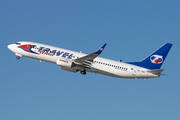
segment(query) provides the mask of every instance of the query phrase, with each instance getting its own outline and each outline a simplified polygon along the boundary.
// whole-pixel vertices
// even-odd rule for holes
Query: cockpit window
[[[15,43],[17,45],[21,45],[21,43],[17,43],[19,42]]]

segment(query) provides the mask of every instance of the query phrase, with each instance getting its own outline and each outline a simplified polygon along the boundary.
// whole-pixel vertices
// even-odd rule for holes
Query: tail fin
[[[140,62],[127,62],[130,64],[136,65],[142,67],[153,70],[156,69],[160,69],[163,63],[164,62],[167,55],[172,46],[172,45],[171,43],[167,43],[165,44],[150,55]]]

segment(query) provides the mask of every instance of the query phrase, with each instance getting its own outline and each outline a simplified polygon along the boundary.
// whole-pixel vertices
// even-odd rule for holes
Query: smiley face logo
[[[163,61],[163,56],[157,55],[152,55],[150,58],[151,62],[154,64],[161,64]]]

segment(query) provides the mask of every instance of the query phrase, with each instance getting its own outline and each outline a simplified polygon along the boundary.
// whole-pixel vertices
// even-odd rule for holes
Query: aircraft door
[[[137,72],[137,69],[135,68],[131,68],[132,70],[132,75],[135,76],[136,76]]]

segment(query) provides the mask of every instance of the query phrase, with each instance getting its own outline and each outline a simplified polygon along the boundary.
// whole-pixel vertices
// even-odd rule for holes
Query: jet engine
[[[75,66],[74,62],[71,61],[71,60],[64,58],[58,58],[56,62],[57,65],[60,66],[64,67],[71,68]]]

